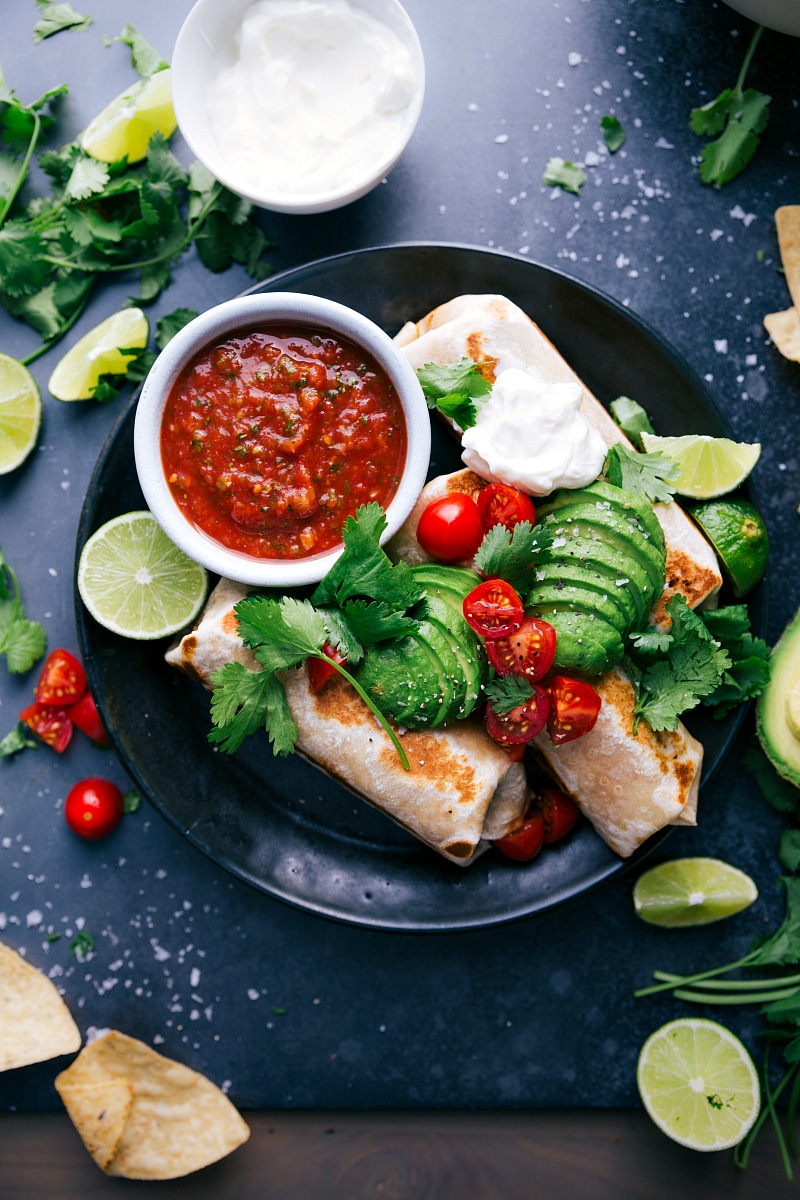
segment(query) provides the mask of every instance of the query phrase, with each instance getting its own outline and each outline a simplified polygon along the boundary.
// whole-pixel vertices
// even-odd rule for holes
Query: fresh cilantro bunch
[[[534,527],[527,520],[516,524],[511,531],[499,523],[487,532],[475,556],[475,568],[486,577],[500,577],[513,586],[524,597],[535,584],[535,560],[552,545],[552,532],[541,525]]]
[[[0,655],[5,655],[7,668],[10,673],[19,674],[26,672],[43,656],[46,646],[46,635],[41,623],[28,619],[23,608],[17,576],[11,567],[5,560],[0,549]]]
[[[643,497],[652,503],[671,502],[675,489],[671,482],[680,476],[680,467],[660,451],[648,453],[629,450],[621,441],[610,448],[604,465],[603,476],[609,483]]]
[[[458,362],[442,365],[429,363],[416,370],[429,409],[437,410],[450,419],[462,430],[474,427],[477,417],[477,407],[474,401],[491,393],[491,385],[481,373],[482,364],[465,357]]]
[[[315,590],[311,600],[250,596],[236,604],[239,637],[253,651],[262,669],[254,673],[240,663],[228,663],[213,674],[212,719],[214,726],[208,738],[230,754],[237,749],[247,735],[265,727],[277,756],[293,752],[298,736],[283,687],[275,673],[297,667],[311,656],[331,664],[354,688],[390,736],[405,769],[410,765],[397,735],[347,668],[332,661],[324,652],[325,645],[337,649],[351,667],[363,657],[364,647],[401,637],[419,626],[419,620],[406,613],[424,599],[425,593],[405,563],[393,565],[379,545],[387,524],[383,508],[374,502],[362,507],[345,522],[342,534],[345,550]]]
[[[720,136],[705,145],[701,154],[700,177],[703,182],[720,186],[735,178],[751,160],[759,144],[759,136],[767,126],[771,97],[752,88],[744,91],[744,81],[764,27],[758,26],[751,41],[735,86],[724,90],[713,100],[703,106],[692,109],[690,116],[690,130],[699,135]]]

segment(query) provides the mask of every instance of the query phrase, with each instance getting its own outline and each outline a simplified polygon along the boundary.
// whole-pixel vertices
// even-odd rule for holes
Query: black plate
[[[565,843],[547,851],[529,868],[515,866],[492,851],[466,870],[450,864],[300,758],[274,759],[265,739],[254,738],[231,759],[212,750],[206,739],[209,727],[208,694],[163,663],[164,645],[126,641],[99,627],[76,600],[79,635],[92,689],[122,764],[159,810],[195,845],[221,865],[264,892],[315,913],[357,924],[395,930],[442,931],[492,925],[539,911],[590,888],[626,866],[584,822]],[[731,432],[699,378],[667,343],[625,308],[583,284],[526,259],[465,247],[430,244],[381,247],[333,257],[281,274],[250,290],[310,292],[357,308],[393,335],[405,323],[458,294],[496,292],[509,296],[536,320],[592,391],[606,404],[621,393],[641,399],[661,433],[727,435]],[[78,553],[93,530],[117,514],[144,506],[134,467],[132,439],[135,404],[131,404],[114,428],[102,452],[84,503],[78,537]],[[704,786],[719,767],[741,723],[741,712],[719,724],[700,712],[686,722],[705,745]],[[455,445],[435,429],[431,475],[461,466]],[[760,590],[750,606],[754,628],[763,632],[766,604]]]

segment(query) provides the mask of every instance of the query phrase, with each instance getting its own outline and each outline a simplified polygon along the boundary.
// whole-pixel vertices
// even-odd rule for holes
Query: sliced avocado
[[[631,559],[638,563],[647,572],[654,597],[659,595],[663,589],[666,576],[664,556],[644,540],[639,529],[635,529],[612,511],[581,505],[571,510],[576,515],[564,517],[561,512],[546,518],[545,525],[553,534],[554,538],[579,536],[599,539],[607,543],[615,552],[621,565]]]
[[[651,582],[645,570],[629,555],[622,563],[618,554],[606,543],[599,539],[572,536],[564,539],[564,545],[555,545],[562,540],[556,537],[554,545],[542,556],[542,562],[562,563],[579,562],[593,566],[604,567],[611,573],[615,588],[627,588],[636,605],[637,613],[636,617],[637,625],[645,622],[648,612],[656,598]]]
[[[607,503],[614,506],[628,516],[635,516],[641,524],[660,553],[665,553],[665,540],[663,531],[653,508],[646,500],[629,491],[598,480],[580,489],[559,489],[543,503],[537,505],[537,516],[540,521],[549,514],[577,503],[589,502],[595,505]]]
[[[425,641],[413,634],[382,648],[371,650],[360,663],[357,672],[359,682],[385,716],[409,728],[420,729],[431,727],[441,711],[439,700],[448,687],[444,667]]]
[[[568,580],[562,580],[555,583],[542,583],[532,590],[526,601],[526,611],[547,620],[547,611],[564,609],[583,612],[595,619],[603,620],[617,630],[621,637],[625,637],[630,629],[630,621],[627,615],[607,591],[597,591]]]
[[[462,601],[459,593],[429,587],[427,592],[428,620],[433,624],[438,624],[440,630],[457,662],[462,692],[457,715],[460,719],[470,714],[481,698],[482,687],[488,673],[488,663],[484,650],[463,616]],[[448,596],[457,600],[457,607],[449,602]]]
[[[779,774],[800,788],[800,723],[797,716],[800,711],[800,610],[798,610],[774,648],[770,659],[771,678],[758,700],[756,714],[757,731],[762,747]]]
[[[444,565],[432,562],[417,565],[411,568],[415,579],[426,586],[441,586],[460,592],[463,600],[481,581],[481,577],[475,571],[465,568]]]
[[[617,572],[610,568],[573,560],[543,563],[536,570],[537,583],[530,591],[527,603],[538,604],[539,588],[543,586],[552,588],[557,591],[571,585],[598,593],[601,601],[612,600],[623,614],[626,631],[630,631],[637,625],[639,608],[628,587],[617,587]]]
[[[601,674],[611,669],[624,655],[624,646],[618,632],[604,621],[592,621],[587,614],[564,611],[558,611],[546,617],[555,629],[557,639],[554,666],[556,670],[581,671],[590,674]]]

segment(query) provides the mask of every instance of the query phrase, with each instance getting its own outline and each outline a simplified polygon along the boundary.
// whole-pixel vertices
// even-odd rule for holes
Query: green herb
[[[726,671],[716,689],[702,703],[713,708],[713,716],[719,720],[745,700],[759,696],[770,679],[769,648],[763,639],[753,637],[750,631],[749,616],[745,605],[736,605],[701,614],[706,627],[731,658],[731,665]]]
[[[577,196],[586,180],[585,172],[569,160],[556,156],[549,159],[541,181],[548,186],[557,186]]]
[[[60,932],[51,932],[46,935],[46,939],[48,943],[54,943],[59,940],[62,936]]]
[[[50,0],[35,0],[42,16],[33,28],[33,39],[37,43],[63,30],[70,29],[74,31],[84,30],[92,24],[93,18],[79,13],[68,3],[55,3]]]
[[[446,417],[450,418],[463,430],[474,427],[477,416],[477,407],[473,400],[491,393],[491,385],[480,372],[483,365],[464,357],[459,362],[442,365],[429,363],[417,369],[417,375],[429,408],[438,410]]]
[[[127,45],[131,50],[131,59],[132,65],[139,75],[145,78],[161,70],[168,68],[169,64],[135,28],[127,22],[120,35],[114,39]]]
[[[604,115],[601,119],[600,123],[606,145],[611,154],[616,153],[624,144],[626,140],[626,134],[623,127],[617,118],[609,115]]]
[[[758,26],[751,41],[735,86],[725,90],[712,101],[690,112],[690,129],[696,134],[709,136],[722,135],[704,146],[701,157],[700,176],[704,183],[720,186],[735,178],[751,160],[759,144],[759,136],[767,125],[771,97],[753,89],[743,90],[746,75],[764,27]]]
[[[633,443],[638,450],[642,450],[641,439],[641,433],[646,432],[652,434],[656,433],[644,408],[634,400],[625,396],[620,396],[610,404],[611,415],[616,423]]]
[[[16,574],[4,558],[0,549],[0,655],[5,654],[8,673],[19,674],[26,672],[43,656],[46,646],[46,634],[40,623],[28,619],[23,608]]]
[[[495,525],[485,536],[475,556],[475,568],[487,576],[498,576],[510,583],[520,594],[525,595],[534,586],[536,561],[552,544],[552,532],[540,525],[534,528],[527,520],[514,525],[512,532],[502,525]]]
[[[85,931],[79,931],[72,940],[70,944],[71,953],[80,961],[89,953],[95,950],[95,941],[92,935]]]
[[[677,479],[680,474],[680,467],[661,452],[645,453],[630,450],[621,442],[611,447],[604,465],[604,477],[608,482],[645,498],[652,503],[671,501],[675,490],[671,481]]]
[[[379,600],[393,611],[404,612],[423,598],[425,590],[417,582],[406,563],[392,564],[380,545],[380,539],[387,527],[386,516],[379,503],[371,502],[345,521],[342,532],[345,550],[317,587],[312,597],[313,605],[343,605],[351,597],[356,596]]]
[[[779,776],[759,745],[755,741],[745,753],[743,760],[744,766],[753,777],[764,799],[775,809],[780,812],[793,814],[797,812],[800,801],[800,790],[788,781]]]
[[[270,1012],[274,1015],[279,1016],[283,1016],[287,1015],[288,1011],[285,1007],[275,1005],[271,1005]]]
[[[141,805],[141,797],[136,790],[132,789],[125,792],[123,796],[123,813],[128,814],[137,812]]]
[[[491,703],[494,710],[501,715],[506,715],[514,709],[527,703],[534,694],[534,687],[526,677],[513,674],[498,676],[485,685],[485,696]]]
[[[783,831],[780,842],[778,856],[782,866],[787,870],[793,873],[800,869],[800,830],[794,829],[788,829]]]
[[[39,744],[38,740],[31,737],[29,728],[20,720],[16,727],[4,736],[0,742],[0,757],[8,757],[26,748],[36,749]]]

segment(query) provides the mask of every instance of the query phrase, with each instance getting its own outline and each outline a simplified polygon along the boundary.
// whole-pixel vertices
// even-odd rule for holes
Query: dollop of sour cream
[[[405,116],[415,91],[415,66],[410,52],[391,28],[347,0],[260,0],[247,10],[237,35],[239,59],[221,71],[209,88],[209,115],[219,150],[238,176],[260,194],[308,197],[361,181],[386,161],[387,167],[405,140]]]
[[[607,452],[606,444],[580,411],[581,390],[578,384],[569,382],[549,383],[515,367],[509,367],[498,375],[490,395],[478,411],[476,425],[462,433],[463,461],[474,472],[490,482],[505,483],[533,496],[544,496],[559,487],[579,488],[596,479],[602,469]]]

